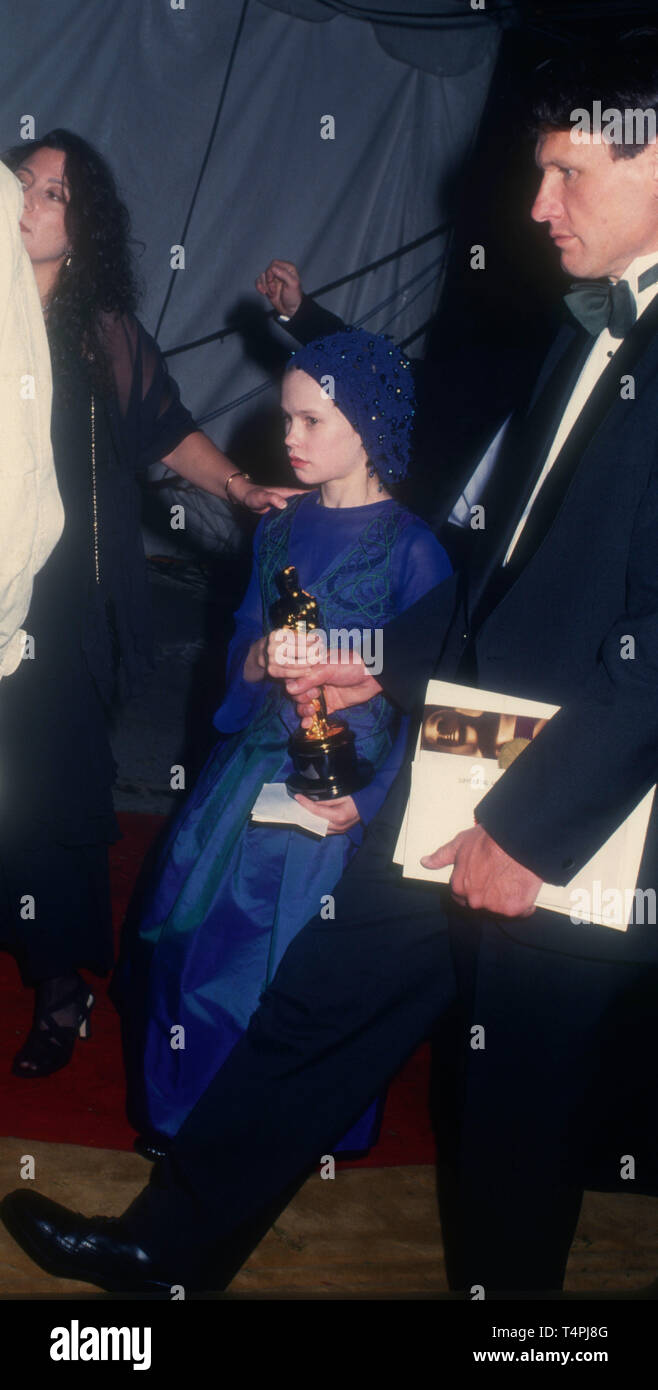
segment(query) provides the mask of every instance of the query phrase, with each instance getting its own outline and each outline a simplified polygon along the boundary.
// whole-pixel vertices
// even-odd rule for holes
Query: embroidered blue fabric
[[[277,682],[246,683],[241,673],[249,646],[267,630],[269,606],[276,597],[275,574],[288,563],[296,565],[302,586],[318,599],[324,628],[379,629],[451,573],[448,557],[427,527],[393,500],[348,509],[324,509],[316,492],[294,498],[283,512],[265,516],[256,533],[253,570],[229,652],[229,686],[214,722],[224,736],[214,749],[167,842],[140,926],[141,947],[149,953],[144,1085],[150,1126],[161,1133],[174,1134],[246,1027],[288,944],[332,891],[360,841],[364,826],[378,810],[404,758],[407,723],[382,695],[347,711],[359,753],[377,769],[372,783],[354,796],[363,822],[348,833],[316,839],[299,828],[251,823],[249,814],[264,782],[283,782],[293,768],[286,745],[299,721],[294,706]],[[365,1149],[373,1139],[373,1106],[341,1145],[348,1150]],[[183,1025],[184,1047],[172,1046],[172,1030]]]

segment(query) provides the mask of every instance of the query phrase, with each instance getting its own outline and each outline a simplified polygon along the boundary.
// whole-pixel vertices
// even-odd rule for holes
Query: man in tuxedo
[[[541,181],[532,216],[547,226],[567,273],[583,281],[572,307],[588,323],[563,330],[548,358],[527,411],[512,419],[479,502],[486,520],[466,583],[454,576],[384,630],[384,669],[376,682],[357,661],[281,675],[305,714],[319,675],[334,709],[359,702],[380,688],[405,711],[417,710],[431,675],[554,703],[562,708],[478,805],[476,823],[428,858],[430,868],[454,864],[450,888],[403,880],[391,860],[408,792],[408,768],[402,772],[335,893],[334,918],[318,915],[291,944],[248,1029],[183,1126],[146,1188],[119,1221],[78,1216],[34,1193],[12,1193],[2,1205],[5,1223],[27,1251],[50,1271],[116,1289],[217,1287],[226,1283],[299,1184],[436,1023],[451,1016],[458,1057],[441,1213],[451,1286],[455,1289],[539,1293],[560,1288],[580,1206],[591,1142],[602,1120],[597,1091],[615,1021],[632,999],[656,999],[657,929],[651,908],[625,932],[582,923],[534,907],[541,881],[567,884],[658,778],[658,448],[658,150],[655,143],[619,147],[571,141],[571,112],[597,98],[604,108],[658,106],[658,48],[645,38],[556,73],[536,113]],[[638,881],[641,889],[658,887],[655,809]],[[650,1180],[655,1157],[640,1142],[630,1154],[638,1178]],[[626,1090],[644,1084],[636,1055],[624,1064]],[[618,1161],[629,1155],[626,1130],[618,1134]]]

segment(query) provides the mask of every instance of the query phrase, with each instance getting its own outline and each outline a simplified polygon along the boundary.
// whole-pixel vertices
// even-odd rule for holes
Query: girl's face
[[[43,147],[30,155],[15,172],[24,190],[24,205],[20,228],[26,249],[33,264],[51,263],[58,269],[71,249],[65,223],[66,210],[69,199],[69,192],[64,173],[66,153]]]
[[[360,437],[332,400],[314,379],[300,369],[292,368],[284,376],[282,391],[282,408],[284,419],[286,445],[292,467],[300,482],[315,486],[332,480],[362,474],[366,480],[367,455]]]

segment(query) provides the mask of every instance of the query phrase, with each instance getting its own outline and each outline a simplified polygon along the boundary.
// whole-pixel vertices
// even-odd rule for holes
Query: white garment
[[[46,561],[63,530],[64,513],[56,482],[50,435],[52,388],[50,357],[38,291],[29,258],[23,245],[19,227],[24,198],[18,179],[0,163],[0,677],[12,674],[21,660],[24,635],[20,626],[30,606],[34,576]]]
[[[489,445],[454,506],[448,518],[449,523],[461,527],[469,526],[473,516],[473,509],[477,504],[478,499],[482,494],[495,464],[511,415],[505,420]]]
[[[568,402],[543,468],[514,533],[502,564],[507,565],[522,533],[529,513],[542,486],[575,423],[599,378],[623,341],[623,338],[614,338],[606,327],[597,336]],[[638,291],[638,276],[658,262],[658,249],[648,255],[633,260],[622,277],[629,285],[635,301],[638,319],[658,292],[658,283],[654,283],[642,291]]]
[[[564,412],[542,471],[515,531],[505,556],[503,563],[508,563],[524,527],[531,508],[545,479],[597,381],[623,340],[612,336],[606,327],[596,338]],[[454,525],[465,527],[470,524],[473,508],[481,495],[494,467],[510,416],[494,437],[454,506],[448,520]],[[622,278],[627,281],[634,296],[638,319],[658,291],[658,282],[638,293],[637,281],[640,275],[658,262],[658,249],[648,255],[634,259]]]

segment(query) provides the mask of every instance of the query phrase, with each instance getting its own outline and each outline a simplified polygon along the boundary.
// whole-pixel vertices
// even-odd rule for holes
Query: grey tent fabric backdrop
[[[261,311],[264,303],[253,288],[254,278],[275,254],[296,261],[310,290],[370,263],[449,220],[449,190],[474,140],[496,57],[498,31],[487,12],[473,13],[467,0],[448,0],[432,7],[470,20],[454,28],[377,26],[309,0],[103,0],[28,0],[20,5],[2,0],[3,78],[0,94],[0,138],[3,147],[21,140],[33,121],[37,137],[56,125],[74,129],[97,146],[112,164],[132,215],[134,234],[145,246],[139,262],[145,288],[140,317],[153,333],[172,277],[172,248],[179,244],[235,46],[219,122],[184,243],[185,265],[176,271],[157,340],[165,351],[221,328],[246,303]],[[427,320],[436,305],[448,238],[446,233],[328,295],[321,301],[350,321],[361,321],[402,341]],[[240,333],[170,358],[185,403],[207,424],[208,433],[225,449],[258,400],[275,399],[265,371],[250,355]],[[209,547],[232,543],[234,529],[227,506],[202,494],[185,492],[188,532]],[[182,498],[178,486],[164,492],[165,507]],[[167,548],[161,537],[150,548]]]
[[[498,39],[498,22],[509,16],[514,7],[508,0],[448,0],[393,0],[262,0],[272,8],[312,22],[328,23],[338,14],[368,19],[381,46],[390,56],[436,75],[455,75],[466,72],[485,59],[495,55]]]

